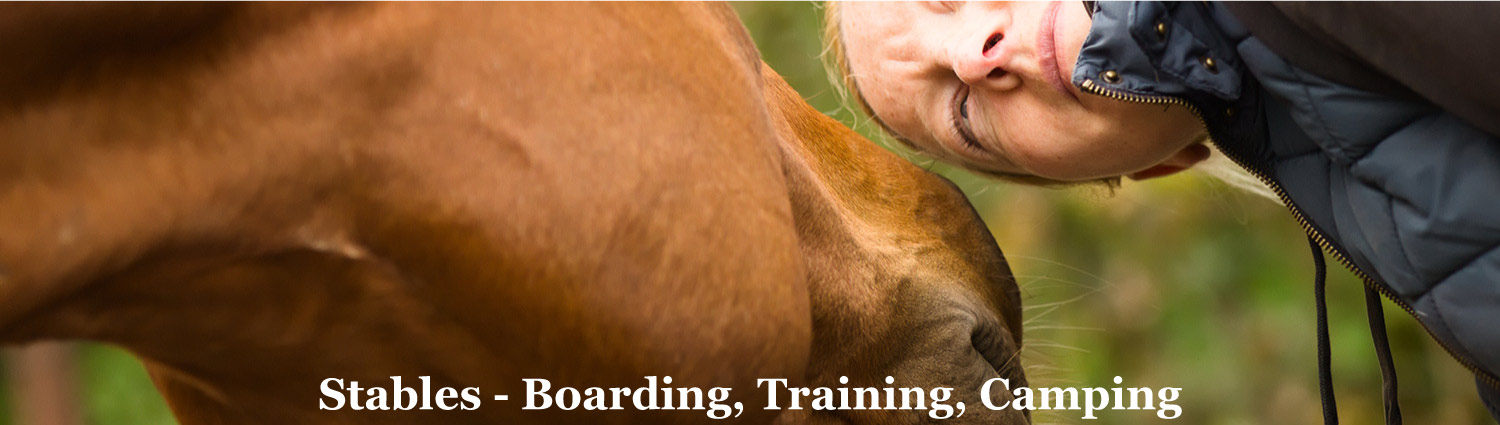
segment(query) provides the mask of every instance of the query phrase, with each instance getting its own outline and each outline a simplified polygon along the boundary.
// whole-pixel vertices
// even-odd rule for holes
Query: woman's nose
[[[1013,54],[1012,43],[1007,44],[1003,33],[995,32],[984,38],[965,43],[954,52],[954,71],[963,82],[973,87],[987,87],[999,89],[1005,89],[1012,85],[1015,78],[1006,78],[1010,75],[1005,67]]]

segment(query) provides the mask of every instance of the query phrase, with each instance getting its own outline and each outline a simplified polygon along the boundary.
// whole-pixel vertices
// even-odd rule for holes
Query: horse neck
[[[840,211],[842,216],[876,225],[897,227],[910,222],[913,211],[922,207],[921,198],[935,192],[946,192],[949,188],[939,179],[884,149],[809,105],[778,75],[767,66],[762,66],[765,94],[787,163],[786,168],[789,177],[815,187],[818,200]]]
[[[954,281],[975,280],[1009,289],[1003,297],[988,298],[995,311],[1006,312],[1004,321],[1019,342],[1021,323],[1014,284],[1001,284],[1011,276],[997,245],[961,191],[951,183],[887,151],[807,104],[788,84],[767,67],[762,67],[765,95],[781,139],[784,167],[800,238],[807,256],[825,258],[809,261],[813,292],[851,299],[866,296],[865,289],[882,281],[905,281],[930,282],[934,277]],[[829,264],[839,264],[839,269],[829,269]]]

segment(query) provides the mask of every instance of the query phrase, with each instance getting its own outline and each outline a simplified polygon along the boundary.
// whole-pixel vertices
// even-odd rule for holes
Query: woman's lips
[[[1055,34],[1056,19],[1060,2],[1049,2],[1046,8],[1039,26],[1036,40],[1039,64],[1038,65],[1041,76],[1057,90],[1068,97],[1078,101],[1077,97],[1071,92],[1057,57]]]

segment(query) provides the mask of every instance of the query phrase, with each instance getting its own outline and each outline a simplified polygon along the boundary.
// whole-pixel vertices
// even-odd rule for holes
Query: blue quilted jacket
[[[1443,348],[1476,375],[1481,396],[1492,413],[1500,418],[1500,287],[1500,137],[1481,129],[1497,123],[1467,120],[1420,96],[1391,96],[1338,83],[1303,69],[1280,56],[1255,35],[1225,5],[1197,2],[1103,2],[1088,5],[1094,20],[1072,76],[1072,82],[1087,92],[1129,102],[1181,104],[1196,111],[1219,149],[1274,188],[1316,245],[1364,279],[1377,313],[1381,297],[1392,301],[1414,316]],[[1394,371],[1387,373],[1387,415],[1400,415],[1394,403]],[[1377,347],[1383,345],[1383,321],[1372,315],[1377,331]],[[1382,366],[1388,366],[1388,352],[1382,352]]]

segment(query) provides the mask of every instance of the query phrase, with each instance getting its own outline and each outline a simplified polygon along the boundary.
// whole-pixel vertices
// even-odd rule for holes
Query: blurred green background
[[[1212,424],[1321,423],[1317,391],[1311,256],[1304,235],[1282,206],[1201,175],[1181,175],[1145,183],[1129,183],[1113,193],[1100,188],[1040,189],[983,180],[895,147],[879,138],[875,127],[841,104],[820,63],[822,11],[817,3],[735,3],[767,62],[783,75],[811,104],[919,164],[954,180],[970,197],[1006,253],[1025,295],[1027,363],[1033,386],[1109,386],[1120,375],[1126,386],[1181,387],[1182,417],[1168,422],[1147,411],[1106,411],[1096,420],[1080,420],[1078,411],[1036,412],[1036,423],[1149,424],[1153,423]],[[1401,401],[1407,424],[1494,424],[1477,400],[1471,375],[1444,353],[1404,311],[1386,304],[1391,339],[1401,380]],[[74,370],[82,423],[93,424],[172,424],[171,416],[139,363],[122,350],[98,344],[77,344],[68,356]],[[1341,418],[1349,424],[1380,423],[1380,379],[1364,314],[1361,284],[1352,274],[1330,261],[1329,300],[1334,376]],[[26,390],[15,383],[16,368],[5,367],[7,385],[0,388],[0,424],[13,423],[15,393]],[[13,367],[13,351],[1,361]]]

